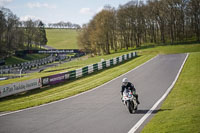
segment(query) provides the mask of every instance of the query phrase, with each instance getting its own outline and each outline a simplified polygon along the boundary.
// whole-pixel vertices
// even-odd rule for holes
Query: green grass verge
[[[145,133],[169,133],[173,132],[180,133],[196,133],[200,131],[200,126],[199,128],[200,122],[200,53],[198,52],[196,53],[191,53],[186,63],[176,84],[171,92],[167,98],[162,105],[160,111],[152,119],[144,128],[142,132]]]
[[[143,55],[154,54],[172,54],[183,53],[198,52],[200,51],[200,44],[180,44],[182,45],[178,44],[180,45],[164,45],[160,46],[152,45],[143,46],[140,48],[138,48],[139,53]]]
[[[134,59],[128,61],[120,65],[101,71],[85,77],[78,79],[80,80],[71,81],[46,88],[38,89],[27,92],[27,93],[16,96],[12,96],[2,99],[0,99],[0,111],[12,111],[29,107],[35,106],[53,101],[68,97],[85,91],[96,87],[104,83],[109,81],[114,78],[128,71],[145,62],[154,56],[155,55],[149,55],[147,56],[141,56]]]
[[[77,30],[67,29],[46,29],[46,33],[47,37],[48,40],[47,45],[57,49],[78,49],[77,40],[78,32]]]

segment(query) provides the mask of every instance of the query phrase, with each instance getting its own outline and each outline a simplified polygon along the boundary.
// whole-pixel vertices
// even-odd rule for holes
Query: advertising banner
[[[41,84],[41,82],[40,78],[38,79],[33,79],[20,82],[18,82],[14,83],[1,86],[0,87],[0,97],[10,96],[8,95],[10,95],[19,93],[25,91],[33,89],[40,88]]]
[[[49,50],[30,50],[16,51],[15,52],[16,55],[21,56],[28,54],[61,54],[76,53],[80,53],[78,54],[85,53],[78,49],[51,49]]]
[[[59,74],[53,75],[46,77],[42,77],[42,86],[49,85],[51,85],[59,83],[65,81],[67,79],[69,79],[69,73],[63,73]]]

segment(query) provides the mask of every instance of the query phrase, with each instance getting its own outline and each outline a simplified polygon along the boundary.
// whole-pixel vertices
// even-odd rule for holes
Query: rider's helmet
[[[122,83],[123,85],[127,86],[128,83],[128,79],[127,78],[123,78]]]

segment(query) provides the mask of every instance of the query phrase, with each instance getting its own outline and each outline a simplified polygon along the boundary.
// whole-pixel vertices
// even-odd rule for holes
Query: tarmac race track
[[[125,133],[129,132],[132,128],[152,107],[163,95],[166,91],[171,85],[175,79],[180,68],[186,58],[187,54],[175,54],[173,55],[161,55],[157,56],[145,64],[133,70],[128,73],[113,80],[103,85],[85,93],[50,104],[9,114],[4,115],[0,115],[0,133]],[[124,77],[127,77],[134,85],[139,95],[139,100],[141,104],[139,105],[138,110],[135,114],[130,114],[126,108],[121,101],[120,96],[120,92],[121,82]],[[157,111],[159,107],[157,107],[150,116],[139,128],[136,132],[139,132],[142,128]]]

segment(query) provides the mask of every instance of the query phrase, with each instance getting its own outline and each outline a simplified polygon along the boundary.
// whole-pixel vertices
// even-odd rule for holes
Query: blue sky
[[[69,21],[73,23],[79,24],[81,25],[90,21],[95,14],[102,10],[102,9],[105,5],[109,5],[112,7],[118,8],[119,5],[123,5],[131,0],[0,0],[0,6],[2,6],[6,8],[8,8],[22,20],[27,20],[28,18],[35,19],[33,20],[39,19],[46,23],[53,23],[61,21],[65,21],[65,22]]]

